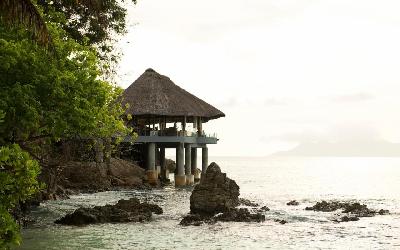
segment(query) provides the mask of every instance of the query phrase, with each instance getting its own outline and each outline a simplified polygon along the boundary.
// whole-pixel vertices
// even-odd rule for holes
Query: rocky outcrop
[[[274,221],[279,223],[283,225],[287,223],[287,221],[283,219],[275,219]]]
[[[230,221],[235,222],[261,222],[265,221],[265,217],[263,214],[259,213],[250,213],[250,211],[246,208],[236,208],[217,215],[213,218],[217,221],[230,222]]]
[[[259,205],[246,199],[239,199],[239,187],[234,180],[228,178],[225,173],[222,173],[220,167],[214,162],[208,167],[203,179],[199,184],[195,186],[190,198],[190,207],[191,213],[183,218],[180,224],[185,226],[192,225],[198,226],[204,223],[214,223],[218,221],[227,222],[227,221],[240,222],[261,222],[265,220],[265,216],[261,212],[270,210],[266,207],[260,208],[254,213],[247,208],[236,208],[240,205],[249,206],[253,208],[259,206]]]
[[[292,206],[297,206],[301,203],[297,202],[299,201],[293,200],[289,202],[285,205]]]
[[[260,204],[256,203],[244,198],[239,198],[239,204],[245,206],[254,207],[258,207],[259,205]]]
[[[55,221],[55,223],[59,224],[68,225],[73,225],[80,226],[90,224],[115,222],[119,223],[130,222],[142,222],[151,220],[152,213],[158,214],[162,214],[162,208],[157,205],[145,203],[141,203],[137,198],[132,198],[128,200],[122,200],[118,201],[118,203],[114,205],[96,206],[92,208],[80,208],[76,210],[72,213],[65,216]]]
[[[313,206],[304,208],[307,210],[326,212],[332,212],[337,210],[341,210],[341,212],[347,214],[347,215],[334,219],[334,221],[339,222],[357,221],[361,217],[370,217],[374,216],[378,214],[380,215],[389,214],[389,210],[382,209],[377,211],[377,210],[368,209],[367,205],[361,204],[358,202],[352,202],[326,201],[322,201],[317,203]]]
[[[191,195],[190,200],[190,207],[191,213],[198,214],[204,214],[213,215],[221,212],[225,212],[239,205],[239,187],[234,180],[228,178],[225,173],[222,173],[220,168],[217,164],[213,162],[208,167],[203,179],[200,184],[196,185]]]
[[[201,225],[205,223],[209,224],[213,224],[217,222],[261,222],[265,221],[265,216],[260,213],[252,213],[246,208],[234,208],[230,210],[223,213],[220,213],[214,216],[213,215],[195,214],[190,214],[186,216],[181,220],[180,225],[185,226],[197,226]]]
[[[131,162],[116,158],[111,158],[109,166],[105,163],[87,162],[74,162],[76,161],[69,162],[61,166],[58,175],[57,186],[58,191],[55,194],[61,194],[65,190],[66,195],[73,193],[74,191],[91,192],[96,192],[108,190],[115,188],[134,188],[143,187],[144,181],[145,171],[141,168]]]

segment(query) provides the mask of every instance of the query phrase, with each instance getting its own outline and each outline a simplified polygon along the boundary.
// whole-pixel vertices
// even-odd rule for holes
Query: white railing
[[[214,138],[218,138],[217,135],[217,133],[206,133],[203,131],[201,135],[198,135],[197,130],[196,132],[192,131],[184,131],[180,130],[182,131],[176,131],[176,135],[175,136],[180,136],[195,137],[203,137]],[[149,135],[152,136],[174,136],[174,135],[171,134],[167,135],[162,132],[164,131],[148,131],[150,132]]]

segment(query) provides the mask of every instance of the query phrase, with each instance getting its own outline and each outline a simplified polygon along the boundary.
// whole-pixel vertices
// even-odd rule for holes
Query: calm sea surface
[[[262,223],[219,223],[212,225],[182,227],[178,225],[182,217],[189,212],[190,189],[176,190],[173,186],[153,191],[129,191],[107,192],[74,196],[68,200],[46,202],[33,212],[38,223],[23,231],[23,245],[18,249],[198,249],[375,249],[400,249],[400,158],[228,158],[211,158],[210,160],[217,162],[226,173],[240,185],[241,197],[247,198],[269,207],[271,211],[265,213],[267,220]],[[153,221],[146,223],[92,225],[84,227],[59,226],[51,222],[81,206],[90,206],[116,203],[119,199],[137,197],[144,201],[157,203],[165,210],[163,215],[154,215]],[[329,220],[336,214],[308,211],[303,209],[322,199],[331,200],[357,200],[375,209],[390,209],[391,215],[362,218],[358,222],[334,223]],[[302,204],[296,207],[286,206],[286,202],[297,199]],[[273,219],[284,219],[289,222],[283,226]]]

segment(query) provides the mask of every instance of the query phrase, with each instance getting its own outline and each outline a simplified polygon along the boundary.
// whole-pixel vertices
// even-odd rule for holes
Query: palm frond
[[[45,22],[43,18],[37,8],[31,0],[0,0],[0,20],[11,25],[23,24],[23,25],[27,26],[34,36],[34,38],[38,43],[46,46],[51,44],[51,37],[48,30]]]

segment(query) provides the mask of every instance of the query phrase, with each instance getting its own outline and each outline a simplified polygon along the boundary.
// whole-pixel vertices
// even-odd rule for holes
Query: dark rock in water
[[[241,208],[237,209],[237,208],[225,212],[214,217],[215,220],[218,221],[231,222],[229,221],[238,222],[261,222],[265,221],[265,217],[264,215],[260,213],[256,213],[254,214],[250,213],[248,209],[244,208]]]
[[[382,215],[386,215],[389,214],[389,210],[381,209],[378,211],[378,214]]]
[[[267,212],[265,211],[270,211],[270,209],[266,206],[264,206],[258,209],[257,210],[258,213]]]
[[[203,179],[199,184],[195,186],[190,198],[190,207],[191,213],[198,214],[207,214],[212,215],[223,212],[228,211],[239,205],[239,187],[234,180],[228,178],[225,173],[222,173],[220,168],[217,164],[213,162],[208,167]]]
[[[128,200],[122,200],[118,201],[118,203],[114,205],[96,206],[92,208],[80,208],[76,210],[72,213],[65,216],[55,221],[55,223],[59,224],[70,225],[78,225],[76,226],[99,223],[120,222],[139,222],[148,221],[151,219],[152,213],[159,214],[163,212],[161,207],[157,205],[145,203],[141,203],[137,198],[132,198]]]
[[[239,198],[239,204],[242,205],[252,207],[257,207],[260,205],[256,203],[244,198]]]
[[[309,210],[325,212],[332,212],[337,210],[343,208],[343,204],[339,202],[335,201],[328,202],[326,201],[320,201],[322,202],[317,202],[314,206],[310,207],[306,207],[305,210]]]
[[[376,213],[376,211],[368,209],[366,205],[363,205],[357,202],[355,203],[343,203],[343,213],[349,213],[357,215],[359,217],[371,217],[375,215]]]
[[[239,187],[234,180],[227,178],[225,173],[222,173],[220,168],[214,161],[208,168],[203,178],[199,184],[195,186],[190,198],[190,205],[191,213],[183,218],[179,225],[187,226],[190,225],[198,226],[204,223],[210,224],[219,221],[226,222],[230,221],[239,222],[261,222],[265,220],[265,216],[258,209],[256,213],[252,213],[246,208],[236,208],[239,204],[252,207],[258,207],[259,205],[246,199],[239,199]],[[268,207],[263,207],[261,211],[268,211]]]
[[[377,214],[383,215],[389,213],[389,211],[382,209],[378,211],[374,210],[368,208],[367,205],[361,204],[357,202],[344,202],[332,201],[328,202],[326,201],[320,201],[322,202],[317,202],[314,206],[310,207],[306,207],[306,210],[320,211],[325,212],[330,212],[335,211],[341,209],[343,213],[349,214],[349,216],[344,216],[339,219],[333,221],[340,222],[355,221],[359,220],[359,217],[371,217]]]
[[[299,201],[293,200],[289,202],[285,205],[292,206],[297,206],[301,203],[297,202]]]
[[[183,218],[180,223],[180,225],[185,226],[191,226],[189,225],[195,226],[199,226],[205,223],[211,224],[216,222],[215,221],[211,215],[211,217],[206,215],[194,214],[189,214]]]
[[[282,225],[287,223],[287,221],[282,219],[275,219],[274,221],[279,223],[282,224]]]
[[[237,208],[229,210],[223,213],[218,214],[215,216],[206,215],[202,214],[190,214],[184,217],[180,223],[180,225],[187,226],[191,225],[193,226],[197,226],[201,225],[205,223],[209,224],[213,224],[219,221],[222,222],[261,222],[265,221],[265,216],[260,213],[252,213],[246,208]]]
[[[344,216],[342,217],[341,217],[338,219],[333,220],[336,222],[343,222],[358,221],[359,219],[359,217],[355,216]]]

